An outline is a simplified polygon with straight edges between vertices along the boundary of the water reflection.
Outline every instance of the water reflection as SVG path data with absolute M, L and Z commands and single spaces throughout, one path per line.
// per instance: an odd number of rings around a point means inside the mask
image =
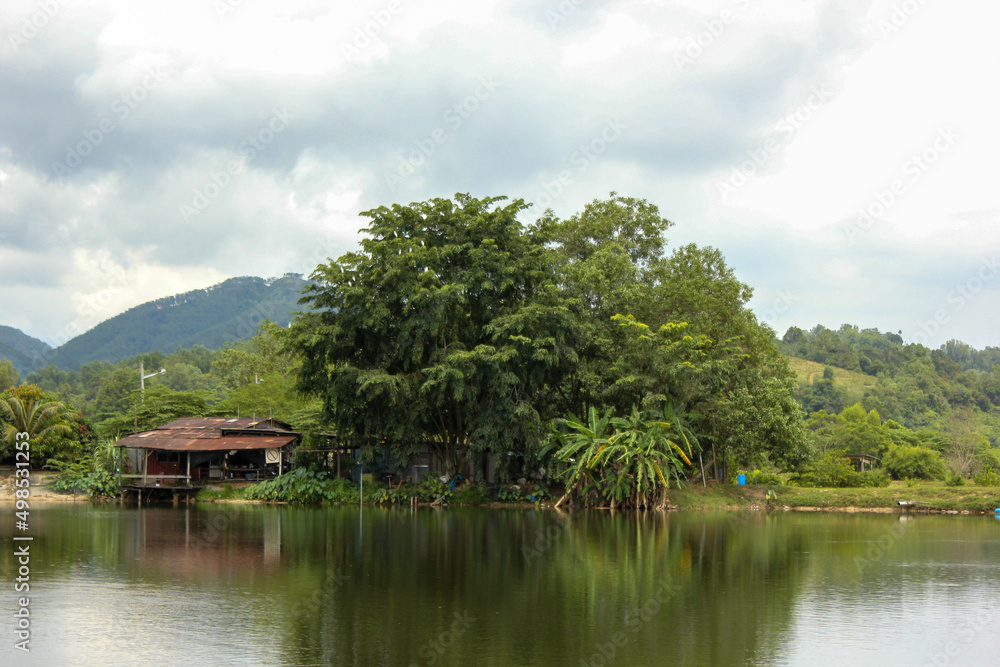
M 994 664 L 1000 583 L 1000 524 L 988 518 L 769 514 L 564 513 L 524 510 L 334 508 L 330 509 L 201 504 L 185 508 L 53 507 L 33 512 L 36 538 L 32 550 L 34 664 L 122 664 L 188 664 L 208 659 L 212 664 L 365 665 L 636 665 L 662 663 L 684 665 L 873 664 L 932 664 L 936 652 L 953 638 L 973 634 L 960 648 L 961 664 Z M 0 555 L 0 573 L 10 582 L 17 567 L 9 548 Z

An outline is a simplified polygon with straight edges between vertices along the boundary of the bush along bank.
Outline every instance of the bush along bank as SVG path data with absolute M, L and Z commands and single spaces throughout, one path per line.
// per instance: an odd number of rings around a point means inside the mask
M 365 482 L 363 491 L 365 504 L 402 505 L 412 504 L 487 505 L 495 503 L 539 504 L 552 499 L 546 486 L 539 484 L 526 484 L 490 487 L 461 481 L 447 483 L 434 476 L 427 476 L 418 484 L 406 484 L 391 486 L 375 482 Z M 302 467 L 274 479 L 261 482 L 242 488 L 223 487 L 203 489 L 197 496 L 197 500 L 240 500 L 324 505 L 335 504 L 358 504 L 362 501 L 360 484 Z
M 788 484 L 781 477 L 749 473 L 747 485 L 699 484 L 686 483 L 667 492 L 669 508 L 677 510 L 766 511 L 921 511 L 945 513 L 992 513 L 1000 504 L 1000 488 L 993 486 L 949 486 L 945 482 L 911 480 L 856 487 L 807 487 Z M 364 486 L 364 504 L 405 505 L 411 504 L 483 506 L 514 505 L 552 505 L 553 495 L 544 485 L 528 484 L 489 487 L 468 482 L 452 485 L 434 477 L 426 477 L 418 484 L 405 484 L 398 487 L 366 482 Z M 196 496 L 199 501 L 275 502 L 310 505 L 359 504 L 361 500 L 359 484 L 301 468 L 274 479 L 242 487 L 223 485 L 204 489 Z M 558 497 L 561 490 L 553 489 Z
M 893 481 L 884 486 L 826 488 L 793 486 L 786 484 L 740 485 L 689 485 L 681 489 L 673 489 L 668 493 L 671 508 L 683 510 L 784 510 L 871 511 L 875 512 L 906 511 L 949 513 L 994 513 L 995 508 L 1000 507 L 1000 488 L 979 486 L 951 487 L 942 481 Z

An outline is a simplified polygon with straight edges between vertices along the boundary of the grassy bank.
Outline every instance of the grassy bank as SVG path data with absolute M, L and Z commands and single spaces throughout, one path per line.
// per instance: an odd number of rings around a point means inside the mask
M 1000 488 L 970 486 L 962 487 L 947 487 L 941 482 L 925 482 L 911 486 L 904 482 L 894 482 L 887 488 L 808 488 L 784 486 L 746 486 L 716 485 L 705 488 L 693 485 L 680 490 L 671 490 L 669 494 L 671 506 L 681 509 L 743 509 L 764 507 L 798 509 L 815 508 L 831 510 L 859 509 L 864 510 L 889 509 L 898 510 L 900 501 L 920 503 L 918 508 L 946 511 L 994 512 L 995 508 L 1000 507 Z M 768 490 L 773 490 L 775 496 L 769 500 L 765 497 Z

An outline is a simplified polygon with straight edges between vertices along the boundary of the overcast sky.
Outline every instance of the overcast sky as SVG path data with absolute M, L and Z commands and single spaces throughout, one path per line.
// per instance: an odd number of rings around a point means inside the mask
M 1000 4 L 993 0 L 959 2 L 892 0 L 492 1 L 378 0 L 334 3 L 320 0 L 2 0 L 0 33 L 0 321 L 55 345 L 134 305 L 241 275 L 307 274 L 321 261 L 354 248 L 368 207 L 465 193 L 522 197 L 536 204 L 526 222 L 549 206 L 565 217 L 613 191 L 650 200 L 674 223 L 668 242 L 718 246 L 741 279 L 754 287 L 753 310 L 781 335 L 789 326 L 838 328 L 844 322 L 891 331 L 934 347 L 956 337 L 979 347 L 1000 345 L 999 46 Z

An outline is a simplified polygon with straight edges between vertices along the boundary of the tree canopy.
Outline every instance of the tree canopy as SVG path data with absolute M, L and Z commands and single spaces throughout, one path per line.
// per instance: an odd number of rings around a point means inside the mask
M 501 459 L 530 457 L 544 435 L 550 397 L 576 363 L 576 325 L 571 302 L 557 284 L 558 278 L 546 247 L 549 238 L 540 226 L 522 225 L 517 215 L 527 207 L 523 201 L 457 195 L 454 200 L 435 199 L 406 206 L 381 207 L 362 213 L 370 219 L 359 249 L 315 270 L 305 301 L 313 308 L 292 327 L 292 346 L 305 357 L 300 372 L 300 388 L 323 396 L 326 413 L 339 432 L 366 443 L 387 444 L 400 459 L 408 457 L 424 441 L 437 451 L 453 474 L 462 455 L 500 454 Z
M 325 412 L 339 431 L 369 443 L 387 444 L 403 459 L 423 441 L 429 441 L 453 468 L 465 452 L 480 460 L 488 452 L 530 463 L 551 419 L 598 408 L 624 415 L 671 405 L 690 414 L 693 431 L 736 461 L 788 457 L 800 447 L 801 418 L 788 365 L 773 346 L 773 332 L 760 324 L 746 306 L 752 290 L 736 279 L 717 249 L 685 246 L 666 256 L 664 234 L 671 225 L 651 203 L 611 193 L 610 199 L 592 202 L 579 214 L 562 221 L 548 211 L 533 225 L 517 220 L 527 205 L 498 198 L 477 199 L 467 195 L 374 209 L 363 214 L 370 219 L 360 250 L 316 269 L 305 301 L 312 309 L 292 326 L 292 347 L 304 357 L 298 387 L 324 397 Z

